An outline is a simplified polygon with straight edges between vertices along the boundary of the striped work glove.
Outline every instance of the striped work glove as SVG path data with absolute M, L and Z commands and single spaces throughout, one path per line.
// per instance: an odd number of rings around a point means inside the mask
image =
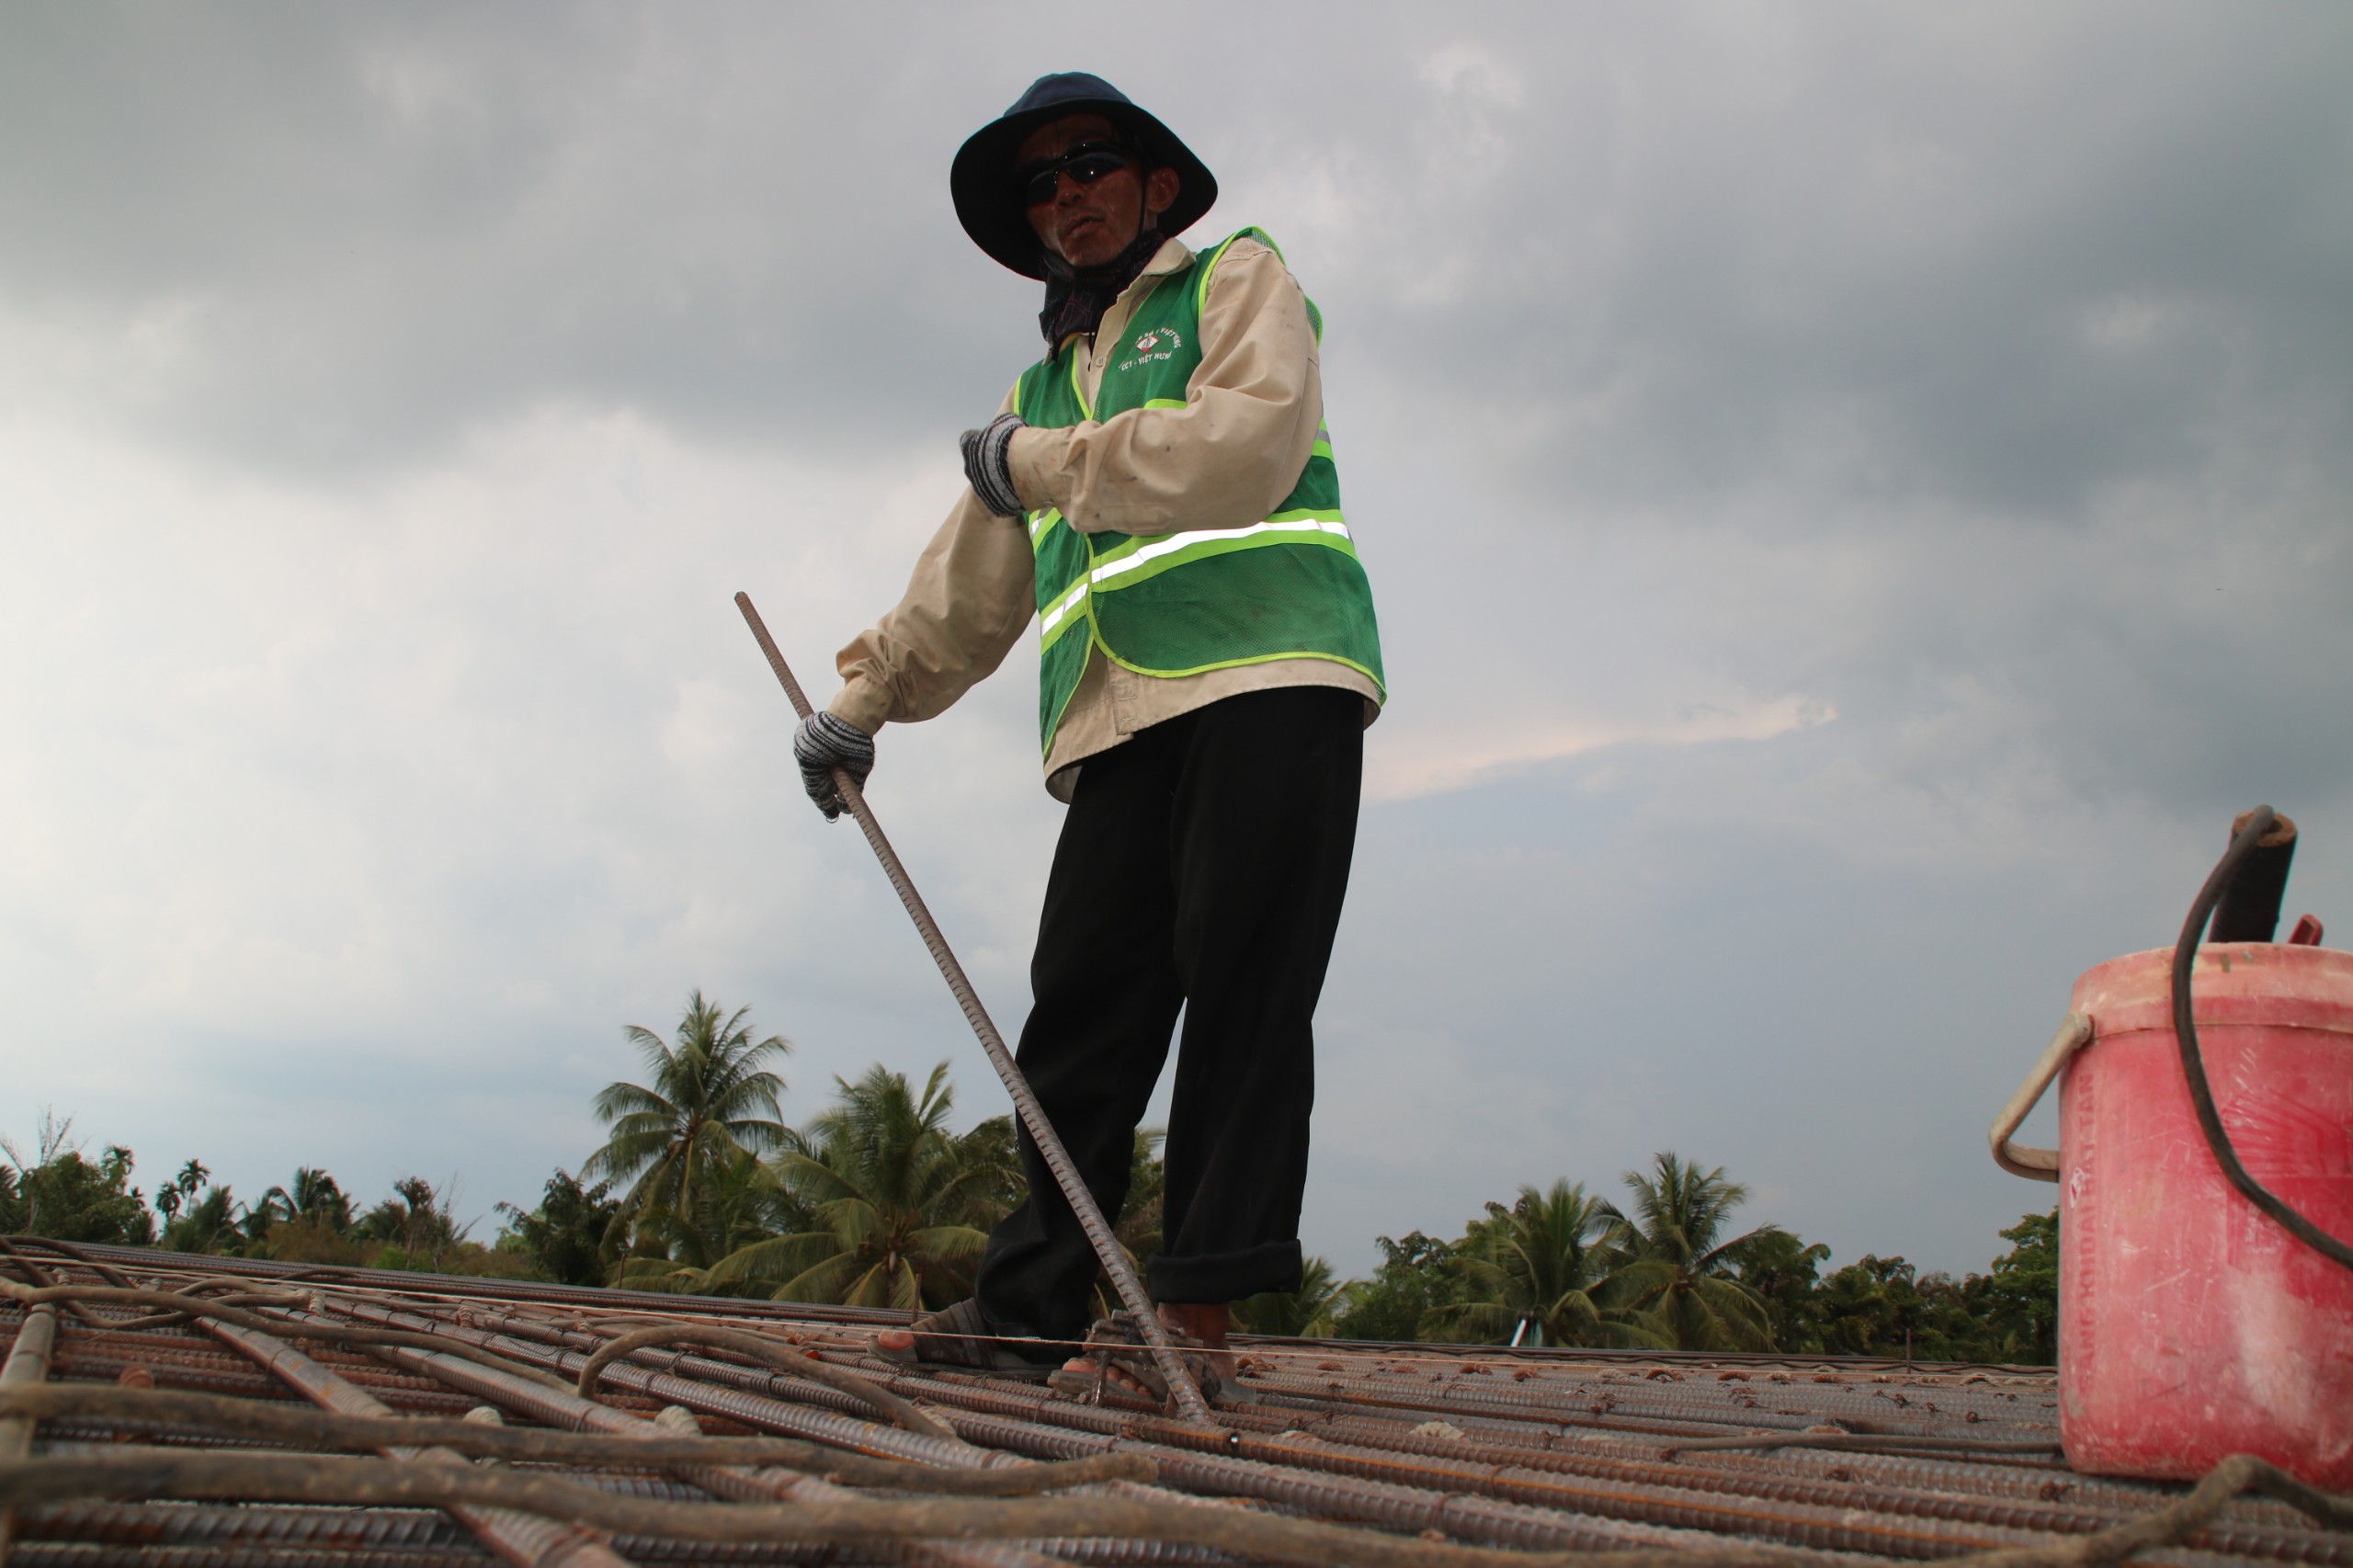
M 1019 517 L 1025 510 L 1009 472 L 1008 449 L 1013 433 L 1026 426 L 1017 414 L 1001 413 L 983 428 L 964 431 L 960 438 L 965 473 L 976 495 L 994 516 Z
M 802 721 L 794 736 L 792 748 L 807 794 L 831 822 L 847 809 L 831 772 L 835 767 L 847 770 L 854 782 L 862 788 L 876 760 L 872 736 L 830 712 L 820 709 Z

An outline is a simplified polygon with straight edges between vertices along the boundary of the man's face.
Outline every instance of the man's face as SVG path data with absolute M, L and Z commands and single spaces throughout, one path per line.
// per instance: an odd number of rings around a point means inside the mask
M 1180 185 L 1174 169 L 1153 169 L 1147 176 L 1133 167 L 1108 172 L 1088 184 L 1080 184 L 1066 172 L 1058 176 L 1052 196 L 1027 208 L 1028 219 L 1043 245 L 1076 268 L 1100 267 L 1118 257 L 1142 233 L 1145 211 L 1159 215 L 1174 203 Z M 1017 170 L 1026 169 L 1086 144 L 1124 145 L 1125 140 L 1109 119 L 1097 113 L 1065 115 L 1036 130 L 1022 142 L 1014 163 Z

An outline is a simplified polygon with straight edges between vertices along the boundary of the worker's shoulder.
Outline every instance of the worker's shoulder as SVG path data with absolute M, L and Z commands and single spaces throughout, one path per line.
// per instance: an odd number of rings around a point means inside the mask
M 1287 269 L 1287 263 L 1279 247 L 1265 230 L 1255 225 L 1242 229 L 1207 247 L 1207 256 L 1219 271 L 1230 267 L 1270 267 Z
M 1255 293 L 1300 289 L 1280 249 L 1264 231 L 1252 226 L 1206 247 L 1200 256 L 1207 271 L 1204 294 Z

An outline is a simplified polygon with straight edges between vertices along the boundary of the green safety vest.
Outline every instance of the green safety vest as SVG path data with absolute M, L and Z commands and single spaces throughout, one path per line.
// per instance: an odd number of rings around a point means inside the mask
M 1300 481 L 1270 515 L 1158 535 L 1078 532 L 1052 507 L 1028 514 L 1041 640 L 1040 737 L 1047 752 L 1093 649 L 1122 667 L 1150 676 L 1173 676 L 1290 658 L 1323 658 L 1357 669 L 1382 687 L 1381 662 L 1370 591 L 1341 511 L 1328 429 L 1320 431 Z M 1246 235 L 1274 247 L 1263 232 L 1246 228 L 1157 282 L 1130 320 L 1090 406 L 1083 393 L 1077 338 L 1024 373 L 1015 390 L 1014 410 L 1031 426 L 1058 427 L 1108 421 L 1133 409 L 1184 408 L 1190 377 L 1199 363 L 1199 318 L 1215 267 L 1233 241 Z M 1321 316 L 1310 301 L 1308 313 L 1321 340 Z

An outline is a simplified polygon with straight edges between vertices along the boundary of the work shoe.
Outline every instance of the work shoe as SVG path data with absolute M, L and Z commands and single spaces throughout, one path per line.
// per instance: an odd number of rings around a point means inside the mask
M 868 1336 L 868 1348 L 876 1358 L 905 1367 L 968 1370 L 995 1375 L 1043 1379 L 1052 1372 L 1069 1342 L 1004 1334 L 987 1320 L 974 1299 L 968 1299 L 916 1320 L 908 1329 L 885 1331 Z

